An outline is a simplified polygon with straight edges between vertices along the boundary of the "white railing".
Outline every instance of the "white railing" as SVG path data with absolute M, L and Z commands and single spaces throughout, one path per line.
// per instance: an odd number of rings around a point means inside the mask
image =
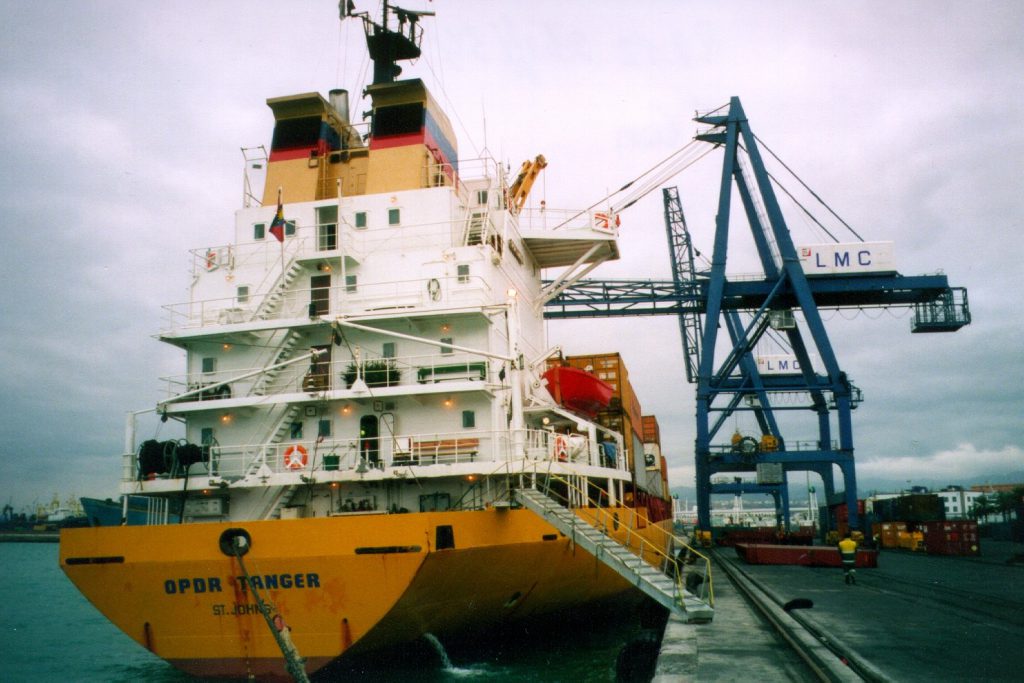
M 599 210 L 591 210 L 555 209 L 546 207 L 537 209 L 529 208 L 524 208 L 517 219 L 521 230 L 534 230 L 555 231 L 555 235 L 564 231 L 584 230 L 601 232 L 613 237 L 618 234 L 618 227 L 614 216 L 610 216 L 607 212 Z
M 360 362 L 357 367 L 353 356 L 335 357 L 330 362 L 298 363 L 278 369 L 279 373 L 269 382 L 261 382 L 261 374 L 252 375 L 262 368 L 236 368 L 211 372 L 162 377 L 166 399 L 209 386 L 207 391 L 188 397 L 191 402 L 244 397 L 254 395 L 254 388 L 262 386 L 259 396 L 350 389 L 359 375 L 369 388 L 416 385 L 461 380 L 488 382 L 492 371 L 488 362 L 479 356 L 464 353 L 412 355 L 386 358 L 377 356 L 359 347 Z
M 191 465 L 190 476 L 194 476 L 203 468 L 212 476 L 219 476 L 229 480 L 286 473 L 307 474 L 337 472 L 365 473 L 374 470 L 481 462 L 514 462 L 522 459 L 512 456 L 514 439 L 508 431 L 461 431 L 453 432 L 433 432 L 410 435 L 385 435 L 373 438 L 343 438 L 303 439 L 273 444 L 223 445 L 204 447 L 208 461 Z M 614 464 L 603 458 L 598 444 L 579 434 L 563 435 L 545 430 L 525 430 L 526 461 L 611 467 L 625 472 L 625 460 L 620 453 Z M 147 478 L 165 479 L 171 476 L 167 472 Z M 174 478 L 185 477 L 184 471 L 176 471 Z M 132 474 L 137 478 L 138 461 Z
M 163 306 L 166 312 L 165 332 L 210 326 L 249 322 L 260 312 L 260 320 L 284 320 L 310 316 L 311 311 L 316 315 L 360 314 L 399 309 L 435 309 L 457 307 L 478 307 L 495 303 L 491 286 L 480 276 L 451 276 L 439 278 L 424 278 L 374 283 L 341 284 L 323 289 L 299 288 L 281 292 L 273 305 L 261 311 L 263 303 L 274 291 L 251 294 L 242 301 L 235 297 L 217 298 Z M 311 308 L 314 291 L 321 297 L 326 291 L 326 299 L 318 302 L 315 308 Z

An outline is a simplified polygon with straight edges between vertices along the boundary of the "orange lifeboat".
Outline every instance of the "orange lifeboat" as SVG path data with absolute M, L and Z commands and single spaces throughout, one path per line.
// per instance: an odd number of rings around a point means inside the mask
M 601 410 L 608 406 L 613 394 L 613 387 L 592 374 L 580 369 L 566 366 L 549 368 L 543 375 L 547 383 L 547 389 L 557 403 L 574 412 L 591 419 Z

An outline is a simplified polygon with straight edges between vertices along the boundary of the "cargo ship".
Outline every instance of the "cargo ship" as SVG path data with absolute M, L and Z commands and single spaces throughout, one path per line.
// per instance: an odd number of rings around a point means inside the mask
M 138 410 L 127 415 L 118 519 L 110 525 L 110 503 L 95 506 L 94 527 L 64 531 L 61 538 L 60 567 L 87 598 L 123 632 L 179 669 L 201 677 L 300 678 L 338 660 L 431 636 L 442 641 L 603 601 L 636 600 L 667 571 L 673 604 L 709 602 L 686 593 L 671 524 L 664 459 L 646 446 L 640 419 L 624 421 L 607 382 L 581 377 L 551 387 L 550 367 L 570 364 L 546 341 L 542 305 L 565 283 L 618 256 L 617 221 L 604 214 L 525 207 L 532 183 L 546 162 L 541 156 L 525 163 L 515 177 L 493 158 L 461 159 L 449 119 L 420 78 L 398 80 L 399 62 L 419 56 L 423 14 L 385 4 L 380 20 L 342 5 L 343 20 L 362 20 L 374 69 L 368 123 L 353 123 L 344 90 L 270 98 L 274 122 L 270 153 L 246 167 L 265 166 L 265 190 L 256 198 L 250 182 L 230 240 L 192 250 L 189 301 L 171 305 L 159 339 L 186 352 L 184 374 L 166 379 L 167 395 L 152 409 L 162 420 L 179 424 L 184 437 L 162 441 L 137 435 Z M 608 539 L 640 563 L 614 559 L 619 550 L 594 550 Z

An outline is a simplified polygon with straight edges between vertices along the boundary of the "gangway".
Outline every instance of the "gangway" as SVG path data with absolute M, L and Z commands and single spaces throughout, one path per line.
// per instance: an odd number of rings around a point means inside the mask
M 676 579 L 671 578 L 613 538 L 604 530 L 589 523 L 567 507 L 535 488 L 520 488 L 515 490 L 515 498 L 523 506 L 541 517 L 557 529 L 574 543 L 616 572 L 652 599 L 690 623 L 708 622 L 713 619 L 714 610 L 710 604 L 685 589 L 679 561 L 666 555 Z

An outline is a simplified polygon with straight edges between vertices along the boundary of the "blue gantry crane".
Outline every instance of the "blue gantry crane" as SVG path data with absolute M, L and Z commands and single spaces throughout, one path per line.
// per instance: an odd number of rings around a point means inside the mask
M 790 473 L 810 471 L 820 475 L 828 502 L 846 502 L 849 528 L 859 529 L 851 415 L 862 395 L 839 365 L 822 321 L 821 311 L 848 308 L 911 306 L 914 310 L 912 332 L 953 331 L 971 322 L 965 288 L 951 288 L 945 275 L 905 276 L 890 270 L 866 269 L 808 277 L 781 210 L 757 142 L 738 98 L 732 98 L 726 110 L 697 117 L 697 121 L 711 127 L 696 138 L 723 147 L 724 155 L 712 255 L 709 268 L 699 269 L 677 189 L 663 188 L 666 226 L 672 260 L 673 280 L 579 280 L 546 303 L 545 317 L 552 319 L 670 314 L 678 316 L 688 381 L 697 385 L 695 460 L 699 528 L 711 530 L 710 495 L 764 492 L 774 496 L 779 521 L 788 525 L 788 481 Z M 726 269 L 733 190 L 739 199 L 763 272 L 762 277 L 729 279 Z M 752 412 L 761 434 L 724 436 L 723 429 L 737 412 Z M 873 258 L 869 244 L 860 249 L 827 252 L 840 265 Z M 769 339 L 789 352 L 766 363 L 754 353 L 759 342 Z M 813 438 L 789 438 L 782 429 L 807 428 L 796 418 L 809 415 L 814 419 Z M 834 478 L 836 468 L 843 477 L 843 491 L 837 495 Z M 741 473 L 757 473 L 754 482 L 735 476 Z

